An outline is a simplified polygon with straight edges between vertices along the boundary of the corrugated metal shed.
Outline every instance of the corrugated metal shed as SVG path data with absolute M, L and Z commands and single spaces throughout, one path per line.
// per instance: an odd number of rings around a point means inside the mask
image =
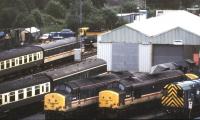
M 163 15 L 162 16 L 154 17 L 141 21 L 128 24 L 127 24 L 116 29 L 111 32 L 101 35 L 101 40 L 98 42 L 118 42 L 137 43 L 142 43 L 163 44 L 174 44 L 175 39 L 176 40 L 181 40 L 184 45 L 200 45 L 200 29 L 199 31 L 200 25 L 200 17 L 185 11 L 176 11 L 178 12 L 174 12 Z
M 197 50 L 198 52 L 200 45 L 200 17 L 192 14 L 185 11 L 179 11 L 175 12 L 171 12 L 167 14 L 141 21 L 125 25 L 111 31 L 98 36 L 98 41 L 97 52 L 98 56 L 96 57 L 103 59 L 107 61 L 108 71 L 127 71 L 125 70 L 144 72 L 150 72 L 152 65 L 160 64 L 168 62 L 172 62 L 181 61 L 185 59 L 192 59 L 192 54 Z

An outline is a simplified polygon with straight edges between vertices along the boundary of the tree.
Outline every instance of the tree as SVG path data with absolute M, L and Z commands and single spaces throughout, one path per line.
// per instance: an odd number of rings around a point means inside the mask
M 38 25 L 37 24 L 35 20 L 33 15 L 31 14 L 23 13 L 19 13 L 21 14 L 18 14 L 13 25 L 13 27 L 25 27 L 23 28 L 30 27 Z
M 106 8 L 104 8 L 102 12 L 104 21 L 104 27 L 107 29 L 114 29 L 112 28 L 116 27 L 116 23 L 117 23 L 119 19 L 118 18 L 116 15 L 116 12 L 110 9 Z
M 134 12 L 138 12 L 138 10 L 136 4 L 130 0 L 127 1 L 122 3 L 122 4 L 121 8 L 123 13 L 129 13 Z
M 37 24 L 37 26 L 41 27 L 45 24 L 44 23 L 41 13 L 39 9 L 35 9 L 31 11 L 31 13 L 34 17 L 35 20 Z
M 105 6 L 103 5 L 107 3 L 107 1 L 105 0 L 92 0 L 93 5 L 97 8 L 99 9 Z
M 65 18 L 65 14 L 66 10 L 62 4 L 61 4 L 57 1 L 50 0 L 47 5 L 45 9 L 46 13 L 50 15 L 51 15 L 56 18 L 61 18 L 59 19 L 64 18 Z
M 11 7 L 7 7 L 9 8 L 5 8 L 1 9 L 0 14 L 0 27 L 3 28 L 11 28 L 14 21 L 16 17 L 18 12 L 14 9 Z

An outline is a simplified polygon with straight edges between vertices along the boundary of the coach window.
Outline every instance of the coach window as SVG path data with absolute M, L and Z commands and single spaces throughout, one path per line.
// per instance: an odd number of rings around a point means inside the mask
M 16 101 L 15 100 L 15 92 L 10 92 L 9 96 L 10 94 L 10 102 Z
M 20 100 L 24 98 L 24 91 L 23 90 L 19 90 L 18 93 L 18 99 Z
M 6 95 L 8 94 L 4 95 L 4 103 L 7 103 L 8 101 L 8 95 Z
M 41 85 L 41 93 L 42 93 L 46 92 L 44 90 L 44 85 Z
M 15 65 L 15 59 L 12 59 L 11 62 L 13 68 Z
M 4 62 L 0 62 L 0 70 L 3 70 L 4 68 Z
M 35 87 L 35 95 L 41 94 L 40 93 L 40 86 L 38 85 L 36 86 Z
M 2 105 L 2 95 L 0 95 L 0 105 Z
M 32 62 L 32 54 L 30 54 L 29 57 L 29 62 Z
M 46 83 L 45 87 L 46 85 L 46 92 L 49 92 L 50 91 L 50 87 L 49 83 Z
M 34 58 L 34 61 L 37 60 L 37 54 L 35 53 L 33 54 Z
M 31 97 L 32 95 L 32 87 L 28 87 L 30 88 L 27 88 L 27 97 Z
M 19 58 L 15 58 L 15 66 L 19 65 Z
M 25 55 L 24 58 L 24 63 L 27 63 L 27 55 Z
M 19 57 L 19 65 L 23 64 L 22 63 L 22 57 Z
M 37 55 L 37 59 L 40 59 L 40 52 L 38 52 Z
M 6 60 L 6 69 L 9 68 L 10 68 L 10 61 L 8 60 Z

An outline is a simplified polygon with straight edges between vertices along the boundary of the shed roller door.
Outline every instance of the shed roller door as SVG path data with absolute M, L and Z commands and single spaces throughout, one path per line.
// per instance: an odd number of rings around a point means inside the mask
M 184 59 L 184 51 L 183 46 L 167 45 L 154 45 L 153 48 L 153 65 L 164 63 L 178 61 L 180 61 Z

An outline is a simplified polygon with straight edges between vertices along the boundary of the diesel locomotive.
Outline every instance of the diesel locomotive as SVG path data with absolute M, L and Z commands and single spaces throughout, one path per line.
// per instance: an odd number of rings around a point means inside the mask
M 56 119 L 53 117 L 59 114 L 59 115 L 67 117 L 70 113 L 71 112 L 77 110 L 84 110 L 84 111 L 88 108 L 92 106 L 96 106 L 97 108 L 98 99 L 98 95 L 99 91 L 106 89 L 109 85 L 113 85 L 122 78 L 125 77 L 131 73 L 127 72 L 121 72 L 119 73 L 107 73 L 96 76 L 91 78 L 87 78 L 83 80 L 78 80 L 67 82 L 64 84 L 62 84 L 55 86 L 54 90 L 55 91 L 44 96 L 44 107 L 45 115 L 46 119 Z
M 187 81 L 179 82 L 170 83 L 163 87 L 162 93 L 163 93 L 161 100 L 161 104 L 163 105 L 167 112 L 172 112 L 170 113 L 177 112 L 186 112 L 190 110 L 198 108 L 200 104 L 200 79 L 196 78 L 195 80 L 191 80 Z
M 134 73 L 133 76 L 130 76 L 125 79 L 120 80 L 116 85 L 112 86 L 108 86 L 108 88 L 104 90 L 99 92 L 99 108 L 102 110 L 119 111 L 122 109 L 136 104 L 150 101 L 160 99 L 162 95 L 161 91 L 164 86 L 172 82 L 184 81 L 184 80 L 188 79 L 184 73 L 182 71 L 178 70 L 168 70 L 161 73 L 157 74 L 139 73 Z
M 57 69 L 51 70 L 52 71 L 43 72 L 32 75 L 22 78 L 10 81 L 7 81 L 0 84 L 0 111 L 1 115 L 2 115 L 8 111 L 20 107 L 37 102 L 38 102 L 42 101 L 45 94 L 48 93 L 53 90 L 54 86 L 56 86 L 59 84 L 69 81 L 77 79 L 82 79 L 100 74 L 101 74 L 107 71 L 106 62 L 100 59 L 88 59 L 86 60 L 76 64 Z

